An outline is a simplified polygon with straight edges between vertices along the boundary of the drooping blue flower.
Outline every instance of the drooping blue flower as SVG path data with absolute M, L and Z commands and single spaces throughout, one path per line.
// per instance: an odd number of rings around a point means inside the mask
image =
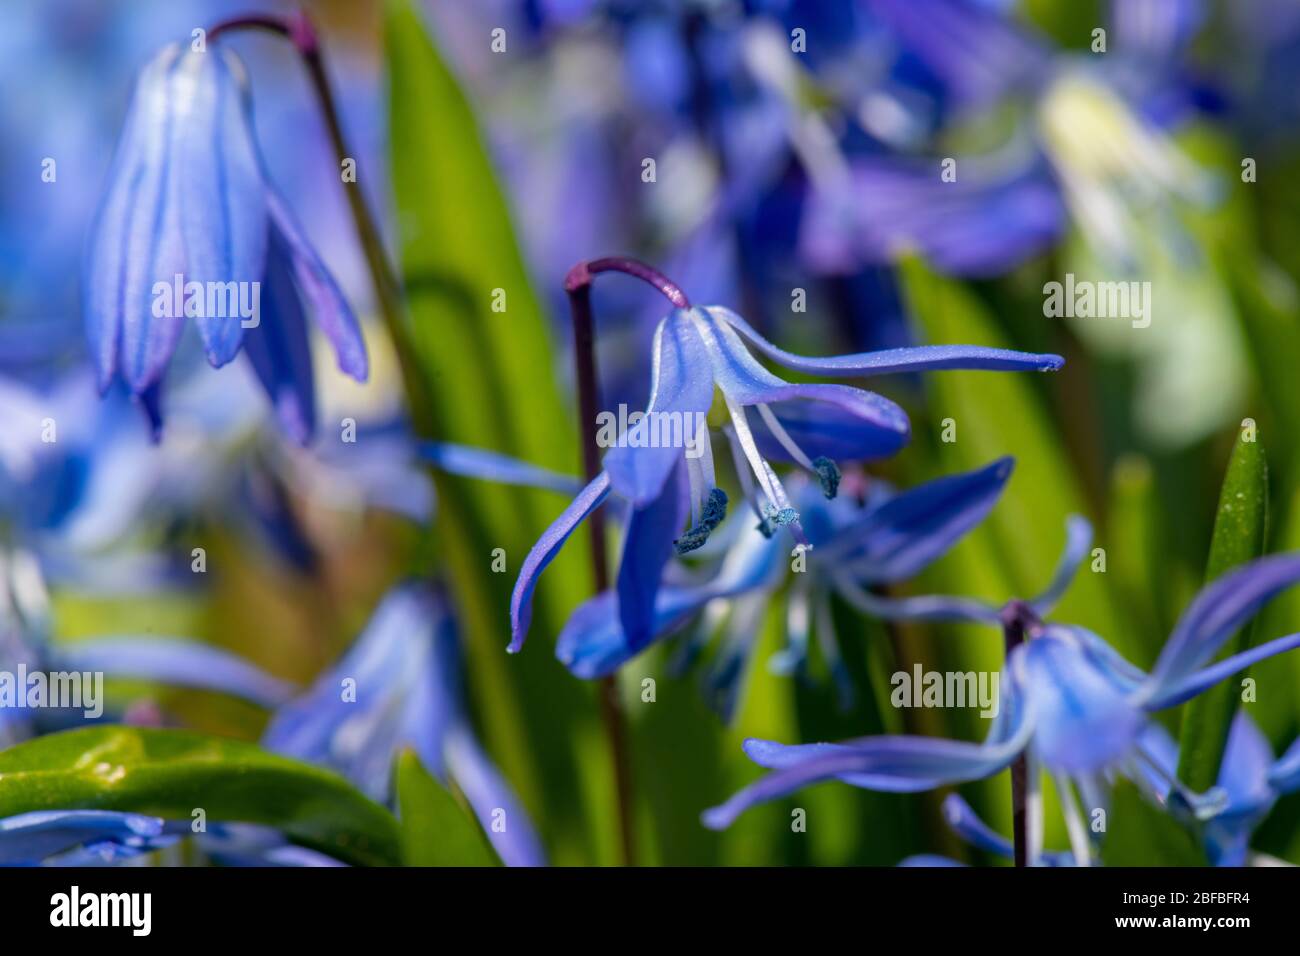
M 532 597 L 538 578 L 579 524 L 614 493 L 631 506 L 617 583 L 618 617 L 630 651 L 637 652 L 653 638 L 656 596 L 664 565 L 672 555 L 698 548 L 723 519 L 729 499 L 716 485 L 708 416 L 718 389 L 731 422 L 728 430 L 745 494 L 768 534 L 784 526 L 801 546 L 809 545 L 799 515 L 770 461 L 794 463 L 819 482 L 828 498 L 835 494 L 840 462 L 885 458 L 905 446 L 911 426 L 902 408 L 876 393 L 836 383 L 793 384 L 775 376 L 755 359 L 745 341 L 773 360 L 795 371 L 826 377 L 850 377 L 939 369 L 1054 370 L 1062 365 L 1061 357 L 974 346 L 928 346 L 819 358 L 800 357 L 775 346 L 732 311 L 719 307 L 676 309 L 660 323 L 655 335 L 651 395 L 645 415 L 618 438 L 604 457 L 604 467 L 542 536 L 523 562 L 511 602 L 512 653 L 522 648 L 530 622 Z
M 834 630 L 830 600 L 851 582 L 854 589 L 894 583 L 912 577 L 946 552 L 982 520 L 997 501 L 1013 467 L 1011 459 L 1000 459 L 979 470 L 940 478 L 898 493 L 875 483 L 865 503 L 843 496 L 827 501 L 818 485 L 803 479 L 793 488 L 810 546 L 801 569 L 790 574 L 786 550 L 754 526 L 747 528 L 728 552 L 717 574 L 704 584 L 663 583 L 657 594 L 652 642 L 670 636 L 698 618 L 706 606 L 729 600 L 734 605 L 722 646 L 706 683 L 724 718 L 729 718 L 758 633 L 753 617 L 763 612 L 779 587 L 789 579 L 787 645 L 771 663 L 781 673 L 804 675 L 811 639 L 816 638 L 845 705 L 853 695 Z M 612 673 L 641 651 L 626 639 L 615 611 L 616 593 L 606 592 L 585 602 L 574 612 L 557 639 L 556 655 L 577 676 L 591 680 Z M 691 656 L 697 647 L 694 641 L 686 649 Z
M 1275 761 L 1269 744 L 1247 713 L 1241 709 L 1234 718 L 1216 784 L 1223 800 L 1212 816 L 1201 821 L 1199 833 L 1211 864 L 1232 867 L 1247 865 L 1253 860 L 1249 845 L 1252 833 L 1265 818 L 1280 795 L 1300 788 L 1300 778 L 1288 778 L 1288 756 L 1300 753 L 1300 743 L 1294 744 L 1285 757 Z M 1136 779 L 1141 789 L 1158 804 L 1183 810 L 1182 800 L 1172 783 L 1177 776 L 1178 750 L 1175 741 L 1159 724 L 1151 723 L 1145 728 L 1140 742 L 1148 762 Z M 1012 842 L 993 831 L 958 794 L 949 794 L 941 808 L 945 822 L 965 843 L 1008 860 L 1013 858 Z M 900 861 L 903 866 L 958 866 L 963 864 L 944 857 L 917 856 Z M 1040 862 L 1049 866 L 1073 866 L 1077 864 L 1071 851 L 1041 853 Z
M 368 360 L 360 329 L 338 286 L 265 175 L 252 132 L 246 94 L 236 77 L 243 70 L 232 54 L 216 43 L 205 52 L 169 45 L 143 69 L 137 84 L 105 197 L 91 234 L 84 283 L 87 330 L 101 391 L 119 376 L 145 407 L 157 432 L 161 427 L 160 386 L 188 318 L 193 318 L 210 364 L 224 366 L 244 347 L 286 433 L 301 444 L 310 440 L 315 422 L 315 401 L 305 312 L 309 312 L 334 349 L 340 370 L 360 381 L 368 376 Z
M 1037 778 L 1040 766 L 1056 777 L 1077 860 L 1088 859 L 1084 827 L 1070 785 L 1074 784 L 1088 806 L 1102 805 L 1106 773 L 1120 772 L 1138 781 L 1158 766 L 1145 742 L 1151 713 L 1180 704 L 1257 661 L 1300 646 L 1300 634 L 1287 635 L 1215 662 L 1216 651 L 1272 596 L 1300 581 L 1300 554 L 1266 557 L 1225 575 L 1206 587 L 1185 611 L 1149 674 L 1127 662 L 1098 636 L 1083 628 L 1046 622 L 1040 617 L 1054 604 L 1088 546 L 1087 529 L 1075 521 L 1065 558 L 1047 595 L 1031 603 L 1013 601 L 1000 610 L 976 601 L 943 597 L 869 600 L 871 612 L 912 618 L 1014 623 L 1025 631 L 1025 641 L 1012 650 L 1002 670 L 999 709 L 984 743 L 909 736 L 868 737 L 837 744 L 786 745 L 751 738 L 744 746 L 752 760 L 775 771 L 704 815 L 705 825 L 722 829 L 746 808 L 822 780 L 837 779 L 870 789 L 911 792 L 992 776 L 1023 754 L 1028 759 L 1031 806 L 1041 815 Z M 1204 819 L 1222 810 L 1224 794 L 1195 795 L 1179 790 L 1179 798 Z M 1036 857 L 1041 828 L 1030 824 L 1030 858 Z
M 394 587 L 379 605 L 366 628 L 349 651 L 305 693 L 278 710 L 268 727 L 262 742 L 268 749 L 335 769 L 377 800 L 391 797 L 392 767 L 397 756 L 405 746 L 415 749 L 426 769 L 443 781 L 452 780 L 462 790 L 503 861 L 510 865 L 534 866 L 546 863 L 543 851 L 526 812 L 474 736 L 465 708 L 460 680 L 460 648 L 455 623 L 433 587 L 413 582 Z

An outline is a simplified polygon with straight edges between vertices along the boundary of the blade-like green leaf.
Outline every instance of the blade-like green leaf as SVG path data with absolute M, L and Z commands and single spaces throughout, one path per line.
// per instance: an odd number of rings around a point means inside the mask
M 0 818 L 33 811 L 64 809 L 98 809 L 124 811 L 189 821 L 200 807 L 209 821 L 265 824 L 281 831 L 291 840 L 350 863 L 362 865 L 396 865 L 400 860 L 397 823 L 392 814 L 331 772 L 270 753 L 250 743 L 172 730 L 106 726 L 50 734 L 0 752 Z
M 408 749 L 402 752 L 397 762 L 396 775 L 403 861 L 408 866 L 494 866 L 499 862 L 472 812 L 427 772 L 414 752 Z
M 946 418 L 955 426 L 955 441 L 939 440 L 933 447 L 942 471 L 970 470 L 1006 454 L 1016 457 L 1015 472 L 997 507 L 971 538 L 985 538 L 997 556 L 999 575 L 1014 590 L 1010 593 L 957 592 L 998 601 L 1031 597 L 1045 587 L 1065 541 L 1065 518 L 1072 513 L 1087 513 L 1079 481 L 1049 416 L 1033 373 L 946 371 L 926 376 L 930 417 L 937 433 Z M 965 286 L 935 273 L 913 258 L 901 264 L 900 274 L 909 307 L 931 344 L 966 344 L 1009 347 L 982 303 Z M 1084 564 L 1054 617 L 1091 628 L 1126 652 L 1104 573 L 1092 571 L 1091 562 Z M 1051 383 L 1059 385 L 1059 371 Z
M 1267 466 L 1261 443 L 1252 434 L 1239 436 L 1228 465 L 1220 496 L 1207 567 L 1206 582 L 1211 582 L 1229 570 L 1261 556 L 1265 547 L 1268 505 Z M 1193 791 L 1204 792 L 1216 783 L 1232 720 L 1239 702 L 1239 691 L 1235 681 L 1225 681 L 1189 702 L 1184 711 L 1180 734 L 1180 757 L 1178 775 Z M 1239 653 L 1251 647 L 1253 625 L 1247 625 L 1229 641 L 1221 656 Z
M 388 68 L 392 177 L 412 346 L 429 398 L 428 416 L 439 439 L 484 447 L 562 472 L 575 473 L 579 458 L 571 412 L 562 396 L 549 323 L 530 282 L 511 219 L 471 104 L 432 40 L 416 5 L 406 0 L 389 0 L 385 8 L 385 61 Z M 514 577 L 529 548 L 566 504 L 559 495 L 439 475 L 435 550 L 449 570 L 468 647 L 467 670 L 472 701 L 478 702 L 483 740 L 531 813 L 545 820 L 555 862 L 593 862 L 591 831 L 612 827 L 608 800 L 587 807 L 572 798 L 575 780 L 585 773 L 606 773 L 599 761 L 580 761 L 578 741 L 597 731 L 590 687 L 574 679 L 553 659 L 552 644 L 569 612 L 591 593 L 586 536 L 575 535 L 539 585 L 530 642 L 522 654 L 507 658 L 509 596 Z M 505 574 L 495 559 L 504 554 Z
M 1134 785 L 1121 779 L 1113 791 L 1101 856 L 1105 866 L 1128 867 L 1175 866 L 1205 867 L 1209 865 L 1205 852 L 1195 837 L 1169 814 L 1145 801 Z

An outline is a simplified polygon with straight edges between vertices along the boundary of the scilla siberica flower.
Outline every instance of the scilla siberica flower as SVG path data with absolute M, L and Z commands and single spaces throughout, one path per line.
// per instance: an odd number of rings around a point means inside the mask
M 199 853 L 224 866 L 333 867 L 346 865 L 323 853 L 289 843 L 281 832 L 269 827 L 235 823 L 212 823 L 204 833 L 193 834 L 191 820 L 172 820 L 136 813 L 100 810 L 55 810 L 30 812 L 0 819 L 0 866 L 96 866 L 128 864 L 141 855 L 171 848 L 184 839 L 191 839 Z
M 1239 710 L 1233 721 L 1216 784 L 1222 800 L 1221 807 L 1202 824 L 1201 836 L 1209 861 L 1216 866 L 1241 866 L 1269 859 L 1249 851 L 1251 833 L 1266 816 L 1280 796 L 1300 788 L 1300 739 L 1293 743 L 1284 756 L 1276 761 L 1267 740 L 1246 712 Z M 1159 724 L 1151 723 L 1143 730 L 1140 745 L 1151 761 L 1145 772 L 1136 778 L 1140 789 L 1159 804 L 1179 803 L 1172 783 L 1176 778 L 1178 751 L 1176 742 Z M 958 794 L 947 795 L 942 807 L 943 818 L 956 835 L 974 847 L 1009 860 L 1014 856 L 1011 842 L 988 826 Z M 943 856 L 917 855 L 901 860 L 900 866 L 961 866 L 959 862 Z M 1077 861 L 1071 852 L 1044 852 L 1039 859 L 1046 865 L 1075 866 Z
M 457 629 L 440 596 L 429 586 L 412 582 L 396 587 L 381 602 L 362 635 L 338 663 L 322 675 L 308 691 L 275 713 L 262 742 L 270 750 L 335 769 L 377 800 L 389 797 L 393 762 L 403 746 L 412 746 L 429 772 L 445 781 L 449 776 L 465 794 L 502 860 L 509 865 L 544 866 L 545 856 L 525 810 L 474 737 L 465 709 L 460 684 L 460 653 Z
M 875 460 L 897 453 L 910 438 L 910 422 L 901 407 L 876 393 L 840 384 L 793 384 L 773 375 L 754 358 L 744 340 L 773 360 L 795 371 L 824 376 L 857 376 L 940 369 L 1055 370 L 1063 364 L 1061 357 L 974 346 L 926 346 L 821 358 L 798 357 L 773 345 L 736 314 L 723 307 L 675 309 L 658 326 L 654 339 L 651 397 L 645 415 L 606 453 L 603 468 L 550 527 L 525 558 L 512 595 L 510 652 L 521 650 L 528 630 L 533 594 L 538 578 L 579 524 L 615 492 L 631 505 L 617 584 L 618 618 L 630 651 L 637 652 L 654 637 L 656 600 L 663 567 L 675 550 L 679 555 L 700 547 L 726 515 L 728 496 L 716 486 L 712 449 L 706 418 L 720 390 L 731 424 L 728 430 L 745 494 L 766 535 L 783 526 L 800 546 L 809 546 L 798 512 L 769 461 L 793 462 L 818 480 L 827 499 L 836 495 L 841 474 L 835 461 Z M 675 423 L 685 440 L 662 441 L 666 423 Z
M 340 370 L 360 381 L 368 376 L 367 353 L 357 322 L 337 285 L 265 174 L 255 143 L 246 95 L 235 75 L 243 73 L 239 60 L 215 43 L 204 52 L 169 45 L 146 66 L 137 82 L 106 194 L 90 236 L 84 291 L 88 335 L 101 391 L 119 376 L 144 406 L 157 432 L 161 429 L 160 385 L 188 317 L 194 320 L 210 364 L 224 366 L 244 348 L 288 436 L 304 444 L 311 438 L 315 421 L 314 392 L 305 308 L 333 346 Z
M 728 550 L 717 574 L 704 584 L 664 581 L 656 597 L 653 642 L 679 631 L 711 605 L 729 601 L 733 605 L 722 647 L 706 681 L 711 698 L 725 720 L 733 711 L 738 684 L 745 671 L 759 630 L 756 620 L 788 576 L 791 580 L 787 601 L 788 645 L 770 662 L 776 672 L 805 676 L 811 637 L 814 633 L 846 707 L 853 697 L 834 629 L 830 600 L 846 580 L 863 587 L 894 583 L 910 578 L 949 550 L 984 518 L 997 501 L 1011 473 L 1014 461 L 1005 457 L 972 472 L 942 477 L 898 493 L 877 481 L 863 489 L 865 502 L 848 493 L 828 501 L 810 480 L 792 484 L 792 498 L 800 506 L 801 520 L 811 547 L 802 573 L 789 575 L 786 551 L 776 538 L 765 538 L 755 526 L 747 526 Z M 557 640 L 557 655 L 576 676 L 592 679 L 612 673 L 636 654 L 624 636 L 614 610 L 615 594 L 607 591 L 583 603 L 569 619 Z M 683 649 L 682 664 L 693 657 L 699 642 L 690 639 Z
M 1300 554 L 1263 558 L 1222 577 L 1205 588 L 1183 614 L 1149 675 L 1126 661 L 1097 635 L 1083 628 L 1041 620 L 1062 592 L 1090 543 L 1090 530 L 1082 519 L 1074 519 L 1064 559 L 1047 594 L 1032 602 L 1012 601 L 1000 610 L 973 600 L 942 597 L 869 600 L 871 612 L 919 619 L 994 622 L 1023 629 L 1025 641 L 1012 649 L 1002 671 L 1000 708 L 984 743 L 906 736 L 868 737 L 837 744 L 786 745 L 751 738 L 744 743 L 750 759 L 775 771 L 704 814 L 705 825 L 723 829 L 748 807 L 823 780 L 836 779 L 876 791 L 911 792 L 992 776 L 1023 754 L 1028 759 L 1029 857 L 1035 860 L 1041 847 L 1041 802 L 1037 782 L 1039 766 L 1055 775 L 1077 860 L 1089 859 L 1085 829 L 1069 784 L 1075 783 L 1088 806 L 1103 806 L 1105 777 L 1118 771 L 1137 781 L 1160 766 L 1144 743 L 1150 713 L 1180 704 L 1259 660 L 1300 646 L 1300 634 L 1288 635 L 1210 664 L 1218 650 L 1270 597 L 1300 581 Z M 1179 799 L 1204 819 L 1222 810 L 1222 793 L 1203 797 L 1179 790 Z

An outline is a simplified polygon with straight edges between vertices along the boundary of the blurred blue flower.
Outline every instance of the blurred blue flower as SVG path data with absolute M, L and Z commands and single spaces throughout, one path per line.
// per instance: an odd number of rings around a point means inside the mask
M 305 444 L 315 429 L 315 400 L 305 307 L 334 348 L 340 369 L 359 381 L 368 375 L 366 348 L 358 324 L 336 283 L 265 176 L 253 136 L 238 59 L 215 44 L 209 52 L 169 45 L 146 66 L 138 81 L 108 187 L 92 232 L 86 265 L 85 300 L 88 333 L 101 391 L 118 376 L 144 405 L 156 432 L 161 429 L 160 387 L 188 316 L 194 318 L 209 362 L 217 368 L 231 361 L 243 345 L 287 435 Z
M 792 384 L 772 374 L 755 359 L 744 341 L 791 370 L 814 375 L 846 377 L 941 369 L 1054 370 L 1062 365 L 1061 357 L 974 346 L 928 346 L 819 358 L 802 357 L 776 347 L 728 308 L 707 307 L 675 310 L 661 322 L 654 339 L 652 393 L 644 416 L 617 438 L 603 460 L 604 468 L 546 531 L 524 560 L 511 602 L 512 653 L 523 647 L 531 615 L 532 596 L 539 576 L 581 522 L 615 492 L 631 506 L 617 583 L 619 621 L 631 653 L 641 650 L 655 635 L 655 599 L 664 566 L 674 551 L 681 554 L 700 547 L 725 516 L 728 498 L 717 486 L 707 417 L 714 403 L 715 386 L 721 392 L 730 420 L 729 432 L 745 496 L 760 517 L 765 534 L 785 526 L 802 547 L 809 543 L 787 492 L 768 460 L 793 462 L 818 480 L 828 498 L 834 497 L 839 478 L 838 462 L 885 458 L 905 446 L 911 425 L 901 407 L 875 393 L 839 384 Z M 752 428 L 745 408 L 756 408 L 758 419 Z
M 896 493 L 878 483 L 864 504 L 843 495 L 828 501 L 811 482 L 802 481 L 795 492 L 810 545 L 801 569 L 789 575 L 787 645 L 770 663 L 775 672 L 806 676 L 810 639 L 815 634 L 844 706 L 850 703 L 853 691 L 841 658 L 829 600 L 850 582 L 857 588 L 890 584 L 910 578 L 949 550 L 985 517 L 999 498 L 1014 464 L 1006 457 L 973 472 L 948 476 Z M 755 617 L 763 612 L 787 577 L 786 552 L 754 527 L 746 529 L 728 551 L 715 577 L 704 583 L 666 581 L 657 593 L 652 643 L 683 629 L 708 606 L 730 601 L 733 607 L 723 644 L 706 680 L 709 696 L 725 720 L 729 719 L 759 631 Z M 615 610 L 616 594 L 607 591 L 588 600 L 575 611 L 557 638 L 556 655 L 577 677 L 592 679 L 610 675 L 644 648 L 634 648 L 623 633 Z M 689 661 L 699 649 L 699 641 L 687 642 L 679 667 Z
M 1159 767 L 1145 743 L 1150 713 L 1180 704 L 1257 661 L 1300 646 L 1300 633 L 1280 638 L 1212 663 L 1217 651 L 1270 597 L 1300 581 L 1300 554 L 1263 558 L 1226 575 L 1206 587 L 1186 610 L 1148 675 L 1122 658 L 1098 636 L 1080 627 L 1044 622 L 1040 617 L 1054 604 L 1088 546 L 1087 527 L 1075 521 L 1062 565 L 1046 595 L 1032 602 L 1013 601 L 1000 610 L 975 601 L 952 598 L 869 599 L 871 611 L 908 618 L 997 622 L 1024 629 L 1025 641 L 1012 649 L 1002 670 L 999 709 L 984 743 L 902 736 L 869 737 L 838 744 L 785 745 L 751 738 L 744 746 L 752 760 L 775 771 L 703 815 L 707 826 L 722 829 L 746 808 L 822 780 L 837 779 L 870 789 L 911 792 L 992 776 L 1023 754 L 1028 758 L 1030 801 L 1040 814 L 1037 779 L 1040 765 L 1056 776 L 1077 860 L 1088 856 L 1083 827 L 1069 784 L 1076 784 L 1088 807 L 1103 805 L 1105 773 L 1121 772 L 1140 782 L 1143 774 Z M 1182 800 L 1203 820 L 1221 811 L 1225 794 L 1194 795 L 1170 780 Z
M 412 582 L 397 586 L 384 598 L 352 648 L 305 693 L 283 707 L 273 716 L 262 741 L 268 749 L 335 769 L 377 800 L 391 797 L 393 763 L 402 748 L 412 746 L 427 769 L 444 782 L 451 780 L 462 790 L 503 861 L 510 865 L 543 866 L 546 858 L 526 812 L 473 735 L 461 690 L 459 638 L 443 598 L 430 586 Z
M 58 810 L 31 812 L 0 819 L 0 866 L 33 866 L 48 862 L 75 865 L 104 865 L 118 862 L 168 846 L 176 841 L 176 837 L 167 833 L 163 819 L 140 814 L 98 810 Z
M 0 819 L 0 866 L 47 866 L 80 867 L 128 864 L 147 853 L 169 850 L 185 838 L 191 838 L 200 854 L 224 866 L 288 866 L 333 867 L 346 865 L 322 853 L 287 842 L 283 834 L 273 828 L 248 824 L 214 823 L 203 833 L 194 834 L 189 820 L 171 820 L 137 813 L 99 810 L 60 810 L 31 812 Z
M 1225 797 L 1222 807 L 1205 821 L 1201 835 L 1211 864 L 1218 866 L 1244 866 L 1250 863 L 1253 855 L 1249 845 L 1253 832 L 1268 814 L 1279 797 L 1300 788 L 1300 740 L 1295 741 L 1284 756 L 1275 760 L 1270 744 L 1244 709 L 1239 709 L 1231 726 L 1216 785 Z M 1175 778 L 1178 762 L 1178 747 L 1170 735 L 1157 725 L 1152 725 L 1143 740 L 1145 750 L 1150 755 L 1154 770 L 1143 782 L 1154 799 L 1174 807 L 1181 806 L 1181 797 L 1171 783 Z

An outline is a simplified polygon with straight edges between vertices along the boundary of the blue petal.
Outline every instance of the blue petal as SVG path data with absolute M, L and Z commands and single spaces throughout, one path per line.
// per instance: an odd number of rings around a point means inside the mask
M 546 866 L 546 858 L 539 839 L 525 810 L 508 784 L 466 728 L 458 727 L 449 732 L 445 739 L 447 766 L 451 777 L 462 790 L 501 859 L 509 866 Z M 501 819 L 496 811 L 505 811 Z M 504 829 L 498 830 L 497 824 L 502 824 Z
M 442 776 L 445 772 L 442 744 L 446 731 L 457 720 L 461 704 L 449 647 L 454 632 L 435 592 L 422 584 L 410 583 L 396 587 L 385 596 L 364 631 L 347 653 L 303 694 L 276 712 L 262 737 L 265 748 L 335 768 L 376 799 L 383 799 L 390 789 L 392 759 L 400 747 L 412 746 L 431 773 Z
M 185 281 L 202 283 L 209 296 L 195 321 L 211 365 L 222 366 L 235 357 L 243 339 L 243 318 L 228 308 L 210 309 L 212 288 L 220 284 L 241 283 L 248 289 L 264 279 L 268 238 L 266 191 L 243 93 L 225 60 L 229 52 L 189 52 L 183 54 L 176 72 L 173 137 L 170 161 L 174 164 L 175 186 L 169 201 L 176 206 L 180 235 L 186 259 Z M 129 356 L 129 339 L 123 343 Z
M 269 675 L 248 661 L 214 646 L 180 639 L 119 637 L 105 637 L 100 639 L 52 646 L 49 653 L 60 670 L 101 671 L 108 677 L 146 680 L 166 684 L 230 694 L 268 708 L 280 705 L 294 693 L 294 686 Z
M 287 247 L 283 236 L 273 228 L 271 232 L 265 274 L 262 285 L 259 324 L 245 331 L 244 348 L 286 434 L 299 445 L 307 445 L 313 436 L 316 424 L 314 379 L 308 331 L 290 270 Z
M 1179 684 L 1201 665 L 1212 659 L 1223 643 L 1276 594 L 1300 581 L 1300 554 L 1291 554 L 1263 558 L 1224 575 L 1202 590 L 1180 619 L 1151 672 L 1151 684 L 1145 691 L 1153 700 L 1168 696 L 1168 688 Z
M 267 209 L 274 231 L 283 242 L 288 254 L 298 291 L 308 306 L 310 315 L 334 350 L 338 368 L 357 381 L 367 381 L 369 368 L 366 345 L 358 322 L 332 275 L 305 236 L 287 206 L 274 190 L 268 187 L 266 194 Z
M 1017 648 L 1012 664 L 1024 667 L 1026 692 L 1037 723 L 1033 749 L 1048 768 L 1073 774 L 1091 772 L 1111 766 L 1131 751 L 1145 722 L 1143 713 L 1131 700 L 1134 682 L 1116 671 L 1109 661 L 1097 655 L 1092 644 L 1078 637 L 1079 630 L 1049 625 L 1044 633 Z
M 812 555 L 816 561 L 826 561 L 837 567 L 850 567 L 853 579 L 863 584 L 899 581 L 913 576 L 956 544 L 959 539 L 982 521 L 998 500 L 1015 464 L 1012 458 L 1002 458 L 979 470 L 939 478 L 892 497 L 843 530 Z
M 1168 678 L 1159 682 L 1152 681 L 1144 688 L 1140 699 L 1148 710 L 1159 710 L 1182 703 L 1203 692 L 1210 687 L 1267 658 L 1300 647 L 1300 633 L 1270 641 L 1244 652 L 1229 657 L 1201 670 L 1176 678 Z
M 531 617 L 532 596 L 540 575 L 559 552 L 576 527 L 601 504 L 609 494 L 611 479 L 608 472 L 601 472 L 578 495 L 544 533 L 525 558 L 513 590 L 511 604 L 511 640 L 507 650 L 513 653 L 522 649 Z
M 1228 802 L 1225 814 L 1253 817 L 1273 804 L 1276 794 L 1269 781 L 1274 762 L 1272 748 L 1263 734 L 1244 710 L 1239 710 L 1233 720 L 1216 785 L 1227 794 Z
M 1033 608 L 1040 616 L 1046 616 L 1061 599 L 1076 575 L 1079 566 L 1088 553 L 1092 540 L 1092 526 L 1084 517 L 1073 515 L 1067 519 L 1067 541 L 1050 582 L 1043 592 L 1030 603 Z
M 1009 859 L 1013 858 L 1013 846 L 1009 840 L 992 830 L 958 794 L 947 795 L 942 805 L 942 813 L 946 823 L 964 841 L 981 850 Z
M 674 632 L 712 600 L 734 597 L 772 584 L 783 572 L 784 544 L 775 538 L 766 539 L 751 527 L 725 561 L 722 569 L 712 581 L 700 587 L 661 586 L 656 597 L 652 641 Z M 638 653 L 626 639 L 617 613 L 616 598 L 612 592 L 605 592 L 584 602 L 567 621 L 557 640 L 556 657 L 578 678 L 593 679 L 611 674 Z
M 634 655 L 653 639 L 655 628 L 655 601 L 664 569 L 674 552 L 673 543 L 689 514 L 689 484 L 684 462 L 679 462 L 657 499 L 644 507 L 634 507 L 628 521 L 617 580 L 619 619 L 629 649 Z
M 1028 353 L 991 347 L 946 345 L 913 347 L 820 358 L 804 357 L 781 349 L 763 337 L 737 314 L 723 307 L 710 307 L 706 311 L 722 322 L 732 327 L 772 359 L 789 368 L 807 373 L 828 376 L 858 376 L 920 371 L 951 370 L 1052 371 L 1060 368 L 1065 361 L 1058 355 Z
M 1014 20 L 964 0 L 869 0 L 867 7 L 901 46 L 921 63 L 942 83 L 947 97 L 964 106 L 986 105 L 1018 86 L 1031 88 L 1046 80 L 1045 72 L 1052 64 L 1051 50 L 1017 26 Z
M 912 792 L 931 789 L 944 784 L 978 779 L 993 775 L 1010 764 L 1029 742 L 1035 725 L 1011 681 L 1003 684 L 1003 707 L 984 744 L 934 738 L 903 736 L 869 737 L 843 743 L 786 747 L 772 742 L 747 740 L 746 752 L 780 768 L 739 792 L 724 804 L 704 812 L 703 824 L 712 829 L 724 829 L 744 810 L 758 803 L 780 798 L 805 786 L 833 778 L 871 789 L 895 792 Z
M 850 604 L 867 615 L 883 620 L 935 621 L 999 624 L 1000 620 L 999 609 L 978 599 L 943 595 L 927 595 L 899 598 L 882 597 L 869 592 L 846 574 L 831 570 L 835 591 Z
M 137 82 L 105 197 L 91 231 L 84 284 L 87 328 L 101 392 L 109 386 L 115 372 L 120 371 L 134 393 L 141 393 L 160 378 L 176 346 L 184 317 L 176 314 L 153 316 L 154 282 L 171 283 L 176 274 L 185 272 L 184 246 L 180 237 L 179 211 L 172 199 L 175 157 L 172 152 L 178 93 L 175 75 L 182 58 L 177 45 L 165 49 L 144 68 Z
M 606 453 L 603 465 L 613 489 L 636 506 L 645 506 L 657 498 L 675 463 L 685 454 L 685 443 L 680 446 L 659 439 L 665 424 L 679 423 L 683 442 L 695 440 L 695 425 L 710 409 L 713 398 L 713 381 L 703 342 L 686 314 L 678 310 L 663 320 L 656 329 L 653 349 L 652 388 L 646 416 L 628 430 L 617 445 Z
M 50 856 L 88 845 L 111 844 L 133 854 L 148 851 L 163 835 L 163 820 L 139 814 L 99 810 L 58 810 L 32 812 L 0 819 L 0 865 L 37 865 Z
M 902 409 L 884 397 L 868 391 L 837 384 L 791 384 L 777 377 L 758 363 L 729 323 L 734 316 L 723 309 L 713 308 L 691 310 L 712 365 L 715 380 L 729 400 L 737 405 L 776 404 L 798 399 L 817 402 L 815 414 L 828 414 L 842 442 L 847 423 L 852 422 L 853 443 L 848 453 L 840 457 L 858 460 L 884 457 L 901 450 L 910 436 L 910 423 Z M 773 408 L 779 418 L 792 415 L 784 407 Z
M 425 441 L 418 444 L 417 453 L 420 459 L 448 473 L 471 478 L 527 487 L 536 487 L 571 495 L 577 494 L 584 485 L 579 479 L 558 473 L 490 450 L 450 443 Z
M 1268 780 L 1271 786 L 1280 792 L 1289 793 L 1300 788 L 1300 737 L 1298 737 L 1271 769 Z
M 877 459 L 891 454 L 899 444 L 895 434 L 881 435 L 880 427 L 874 419 L 864 419 L 861 414 L 824 401 L 782 401 L 770 409 L 792 442 L 810 459 L 824 457 L 835 462 L 847 462 Z M 763 418 L 758 416 L 750 419 L 750 427 L 762 455 L 770 461 L 790 463 L 795 460 L 785 446 L 774 436 Z

